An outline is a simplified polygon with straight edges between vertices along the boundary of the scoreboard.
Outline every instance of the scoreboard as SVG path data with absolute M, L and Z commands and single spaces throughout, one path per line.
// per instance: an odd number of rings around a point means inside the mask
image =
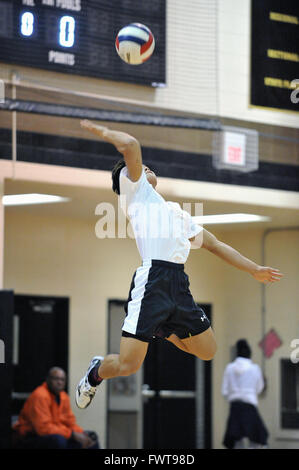
M 299 112 L 299 64 L 299 0 L 252 0 L 251 37 L 251 105 L 275 110 Z
M 60 72 L 154 86 L 163 86 L 165 82 L 166 16 L 166 0 L 0 0 L 0 62 L 17 64 Z M 149 27 L 154 34 L 156 45 L 154 53 L 150 60 L 139 66 L 128 65 L 119 58 L 115 49 L 115 39 L 118 32 L 122 27 L 133 22 L 143 23 Z

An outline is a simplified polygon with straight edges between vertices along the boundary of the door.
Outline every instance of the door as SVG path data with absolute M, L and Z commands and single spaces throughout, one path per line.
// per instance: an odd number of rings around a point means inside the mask
M 107 449 L 137 449 L 141 447 L 141 420 L 142 402 L 141 398 L 142 376 L 142 369 L 137 372 L 127 377 L 117 377 L 108 380 L 107 425 Z M 123 321 L 125 320 L 124 301 L 118 300 L 110 300 L 108 308 L 108 353 L 118 353 L 121 339 Z
M 204 362 L 182 351 L 169 342 L 157 338 L 150 345 L 144 364 L 144 382 L 142 391 L 143 399 L 143 448 L 148 449 L 182 449 L 211 448 L 211 361 Z M 200 305 L 204 310 L 211 321 L 211 305 Z
M 0 385 L 0 449 L 5 449 L 10 447 L 11 427 L 11 402 L 12 380 L 12 341 L 14 298 L 13 291 L 4 290 L 0 292 Z
M 144 400 L 143 423 L 144 449 L 194 449 L 196 445 L 196 414 L 195 391 L 195 357 L 185 353 L 166 341 L 157 339 L 150 344 L 147 356 L 144 365 L 144 379 L 143 392 Z
M 13 375 L 13 415 L 18 415 L 26 399 L 33 390 L 45 380 L 48 370 L 54 366 L 58 366 L 68 372 L 68 321 L 69 299 L 62 297 L 56 297 L 25 295 L 15 295 L 14 321 L 13 324 L 14 336 L 13 359 L 14 374 Z

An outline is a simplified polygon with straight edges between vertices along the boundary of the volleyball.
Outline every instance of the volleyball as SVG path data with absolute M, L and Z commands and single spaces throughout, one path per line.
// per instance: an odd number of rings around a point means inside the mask
M 133 23 L 124 27 L 118 32 L 115 43 L 116 50 L 121 59 L 125 62 L 131 65 L 138 65 L 143 63 L 151 57 L 155 47 L 155 40 L 153 34 L 147 26 L 139 23 Z

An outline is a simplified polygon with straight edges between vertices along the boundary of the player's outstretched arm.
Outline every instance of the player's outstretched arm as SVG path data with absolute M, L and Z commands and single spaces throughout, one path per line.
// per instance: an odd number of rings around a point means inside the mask
M 279 281 L 283 275 L 278 271 L 280 270 L 269 267 L 261 266 L 245 257 L 232 247 L 220 241 L 211 233 L 204 229 L 203 232 L 202 247 L 214 254 L 233 266 L 250 274 L 258 281 L 264 283 L 271 283 Z
M 128 134 L 120 131 L 114 131 L 104 126 L 96 124 L 88 120 L 83 120 L 79 123 L 83 129 L 87 130 L 100 137 L 105 141 L 110 143 L 114 145 L 117 149 L 123 156 L 127 167 L 130 178 L 132 181 L 136 181 L 139 179 L 142 172 L 142 157 L 141 148 L 139 142 L 135 138 Z

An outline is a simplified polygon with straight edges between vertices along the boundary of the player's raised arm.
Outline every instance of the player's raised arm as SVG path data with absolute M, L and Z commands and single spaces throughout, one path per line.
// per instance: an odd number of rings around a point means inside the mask
M 232 247 L 220 241 L 211 233 L 204 229 L 203 234 L 202 247 L 216 255 L 231 265 L 252 275 L 258 282 L 266 283 L 279 281 L 283 275 L 282 275 L 278 269 L 259 265 L 245 257 Z
M 139 142 L 135 138 L 128 134 L 120 131 L 115 131 L 108 128 L 104 126 L 96 124 L 88 120 L 82 120 L 80 124 L 82 128 L 91 132 L 100 137 L 105 141 L 110 143 L 114 145 L 117 149 L 123 156 L 128 170 L 129 176 L 132 181 L 136 181 L 139 179 L 142 172 L 142 157 L 141 148 Z

